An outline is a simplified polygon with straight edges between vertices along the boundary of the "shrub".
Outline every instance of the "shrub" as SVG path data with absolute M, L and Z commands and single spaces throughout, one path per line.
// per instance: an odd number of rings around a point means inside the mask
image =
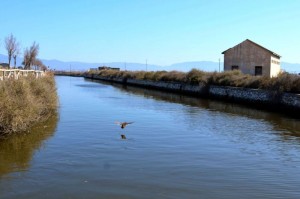
M 205 72 L 197 69 L 193 69 L 187 73 L 176 71 L 169 71 L 171 72 L 163 71 L 152 72 L 140 71 L 124 71 L 106 70 L 98 72 L 99 75 L 107 77 L 118 77 L 145 80 L 160 81 L 181 82 L 193 84 L 205 84 L 209 85 L 230 86 L 236 87 L 255 88 L 274 90 L 280 92 L 287 92 L 300 93 L 300 76 L 298 75 L 286 73 L 282 73 L 277 77 L 272 78 L 263 76 L 253 76 L 244 74 L 239 70 L 220 72 L 222 73 L 214 72 Z
M 185 74 L 184 72 L 174 71 L 170 71 L 170 72 L 163 74 L 161 78 L 162 81 L 180 82 L 184 82 L 185 80 Z
M 206 73 L 200 70 L 194 69 L 193 69 L 187 73 L 186 76 L 186 80 L 188 83 L 195 84 L 202 83 L 206 84 L 208 79 L 209 73 Z
M 53 76 L 49 74 L 45 77 L 37 79 L 33 78 L 22 78 L 18 80 L 9 80 L 0 82 L 0 135 L 5 135 L 13 133 L 25 131 L 31 126 L 37 122 L 44 121 L 52 115 L 56 111 L 57 107 L 57 96 L 55 82 Z
M 300 93 L 300 78 L 298 75 L 286 73 L 280 73 L 278 77 L 274 78 L 274 80 L 272 83 L 272 87 L 276 89 L 276 90 L 288 92 L 295 92 Z
M 153 81 L 161 81 L 162 77 L 167 73 L 169 72 L 165 71 L 158 71 L 156 72 L 155 72 L 152 78 Z
M 146 72 L 144 75 L 144 80 L 153 80 L 153 79 L 155 72 L 151 71 L 150 72 Z

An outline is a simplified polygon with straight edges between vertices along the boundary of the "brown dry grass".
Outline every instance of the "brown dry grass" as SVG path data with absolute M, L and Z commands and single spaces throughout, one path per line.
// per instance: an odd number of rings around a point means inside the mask
M 13 133 L 25 131 L 31 126 L 40 121 L 43 121 L 50 117 L 56 110 L 58 101 L 56 90 L 56 87 L 53 75 L 48 74 L 44 77 L 39 79 L 31 78 L 22 78 L 18 80 L 9 80 L 0 82 L 0 135 L 5 135 Z
M 197 69 L 193 69 L 187 73 L 176 71 L 169 71 L 171 72 L 163 71 L 152 72 L 140 71 L 123 71 L 107 70 L 95 72 L 92 73 L 98 75 L 113 78 L 117 77 L 120 78 L 128 78 L 144 80 L 160 81 L 177 82 L 187 83 L 192 84 L 213 85 L 226 86 L 238 87 L 273 90 L 280 92 L 285 92 L 300 93 L 300 76 L 295 74 L 283 73 L 279 74 L 278 77 L 273 78 L 260 76 L 254 76 L 243 74 L 239 70 L 220 72 L 222 73 L 214 72 L 205 72 Z

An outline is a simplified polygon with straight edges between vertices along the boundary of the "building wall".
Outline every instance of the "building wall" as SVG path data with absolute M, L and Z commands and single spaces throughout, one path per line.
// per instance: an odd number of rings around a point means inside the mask
M 280 59 L 276 58 L 278 57 L 271 56 L 271 70 L 270 75 L 271 77 L 275 77 L 279 74 L 281 70 L 280 63 Z
M 262 75 L 269 76 L 274 75 L 272 76 L 276 76 L 277 71 L 280 70 L 280 64 L 278 70 L 278 65 L 271 71 L 270 67 L 271 65 L 271 52 L 268 51 L 258 46 L 247 40 L 243 42 L 232 48 L 228 50 L 224 53 L 224 69 L 225 71 L 232 70 L 232 66 L 236 65 L 239 66 L 239 71 L 240 69 L 243 73 L 248 74 L 255 75 L 255 66 L 262 66 Z

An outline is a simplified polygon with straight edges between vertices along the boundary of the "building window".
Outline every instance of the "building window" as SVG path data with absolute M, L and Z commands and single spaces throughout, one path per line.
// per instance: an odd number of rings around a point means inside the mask
M 280 62 L 276 60 L 271 59 L 273 60 L 270 61 L 274 64 L 280 65 Z
M 232 65 L 232 70 L 239 70 L 239 66 L 235 65 Z
M 262 74 L 262 66 L 255 66 L 255 76 L 261 76 Z

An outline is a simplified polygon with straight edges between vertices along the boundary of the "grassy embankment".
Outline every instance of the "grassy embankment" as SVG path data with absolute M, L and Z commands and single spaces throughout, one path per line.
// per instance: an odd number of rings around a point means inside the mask
M 58 76 L 71 76 L 78 77 L 83 76 L 84 72 L 80 71 L 54 71 L 54 74 Z
M 256 76 L 246 75 L 237 70 L 233 71 L 227 71 L 219 73 L 215 72 L 204 72 L 196 69 L 192 69 L 192 70 L 186 73 L 185 72 L 171 71 L 170 72 L 164 71 L 151 72 L 141 71 L 122 71 L 108 70 L 88 72 L 90 74 L 101 75 L 99 76 L 114 78 L 128 78 L 144 80 L 160 81 L 177 82 L 192 84 L 213 85 L 224 86 L 228 86 L 250 88 L 259 89 L 272 90 L 280 92 L 300 93 L 300 76 L 295 74 L 282 73 L 277 77 L 272 78 L 261 76 Z
M 24 77 L 17 80 L 8 80 L 0 82 L 0 136 L 5 136 L 14 133 L 27 131 L 26 130 L 30 127 L 37 123 L 37 122 L 41 122 L 46 120 L 57 111 L 58 99 L 56 89 L 55 81 L 53 75 L 49 73 L 45 77 L 37 79 L 30 77 Z

